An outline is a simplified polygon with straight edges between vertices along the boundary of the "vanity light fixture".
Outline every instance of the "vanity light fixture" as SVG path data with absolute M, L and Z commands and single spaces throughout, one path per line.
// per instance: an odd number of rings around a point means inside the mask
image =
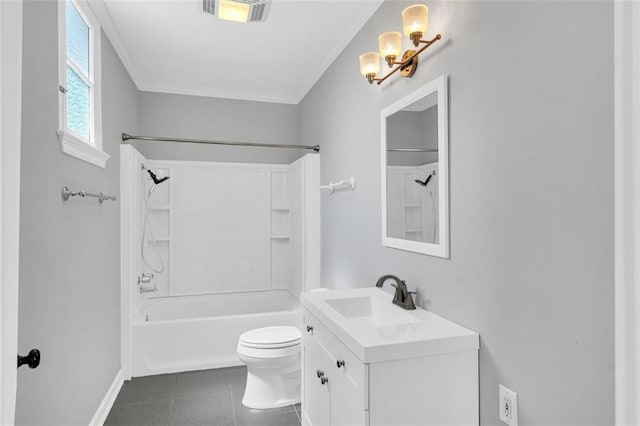
M 429 12 L 428 7 L 422 3 L 405 8 L 402 13 L 403 27 L 404 34 L 412 40 L 413 45 L 417 48 L 422 44 L 421 48 L 417 50 L 406 50 L 402 55 L 400 61 L 396 61 L 402 51 L 402 35 L 398 32 L 386 32 L 379 35 L 379 52 L 365 52 L 359 58 L 361 72 L 371 84 L 375 81 L 379 85 L 396 72 L 400 70 L 402 77 L 412 77 L 417 69 L 420 54 L 435 42 L 441 39 L 441 35 L 437 34 L 430 40 L 422 40 L 423 35 L 428 31 Z M 381 78 L 375 78 L 380 70 L 380 60 L 381 56 L 392 70 Z

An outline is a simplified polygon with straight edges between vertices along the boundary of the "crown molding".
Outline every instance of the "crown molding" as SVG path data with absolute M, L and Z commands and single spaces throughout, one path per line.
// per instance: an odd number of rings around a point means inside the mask
M 90 0 L 89 4 L 98 21 L 135 85 L 139 91 L 183 95 L 219 98 L 249 101 L 288 104 L 299 104 L 360 30 L 385 0 L 368 0 L 363 3 L 363 11 L 353 22 L 349 29 L 331 51 L 297 95 L 263 94 L 239 91 L 215 89 L 210 87 L 187 86 L 152 83 L 144 80 L 138 72 L 125 47 L 119 30 L 104 0 Z

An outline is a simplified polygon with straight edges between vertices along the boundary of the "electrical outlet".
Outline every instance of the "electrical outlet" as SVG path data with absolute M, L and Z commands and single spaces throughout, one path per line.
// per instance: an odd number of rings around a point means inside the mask
M 517 426 L 518 424 L 517 395 L 518 394 L 505 387 L 499 384 L 499 417 L 501 421 L 510 426 Z

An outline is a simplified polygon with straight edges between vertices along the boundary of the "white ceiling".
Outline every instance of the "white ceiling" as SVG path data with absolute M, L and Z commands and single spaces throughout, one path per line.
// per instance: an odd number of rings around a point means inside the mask
M 266 22 L 242 24 L 224 21 L 202 12 L 202 0 L 92 0 L 91 6 L 139 90 L 249 100 L 297 104 L 315 83 L 381 4 L 383 0 L 272 0 Z M 357 70 L 359 58 L 353 57 L 353 65 Z

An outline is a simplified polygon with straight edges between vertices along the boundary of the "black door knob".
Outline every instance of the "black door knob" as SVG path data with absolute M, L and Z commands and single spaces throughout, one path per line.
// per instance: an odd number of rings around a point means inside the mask
M 32 349 L 27 356 L 22 356 L 18 355 L 17 360 L 17 366 L 18 368 L 25 364 L 26 364 L 32 369 L 38 367 L 40 363 L 40 357 L 41 357 L 39 349 Z

